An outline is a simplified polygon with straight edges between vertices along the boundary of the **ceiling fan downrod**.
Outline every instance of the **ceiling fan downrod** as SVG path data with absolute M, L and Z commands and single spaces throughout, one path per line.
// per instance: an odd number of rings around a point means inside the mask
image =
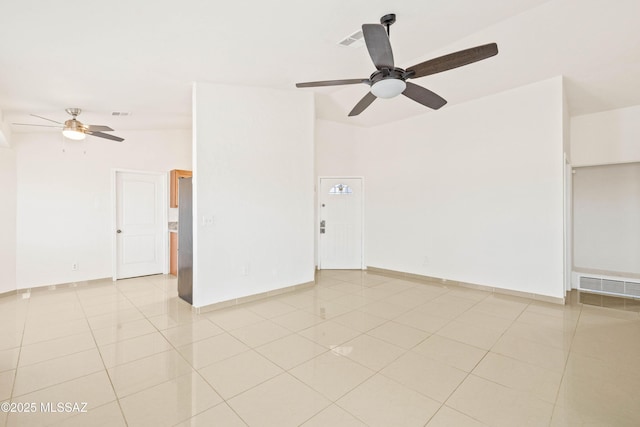
M 385 16 L 381 17 L 380 22 L 382 25 L 386 27 L 388 37 L 390 37 L 390 26 L 394 23 L 396 22 L 396 15 L 392 13 L 391 14 L 383 15 Z

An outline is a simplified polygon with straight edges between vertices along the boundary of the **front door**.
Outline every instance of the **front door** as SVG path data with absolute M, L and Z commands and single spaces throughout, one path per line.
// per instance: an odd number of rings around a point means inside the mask
M 319 192 L 319 265 L 319 269 L 363 269 L 362 244 L 362 235 L 363 191 L 362 178 L 321 178 Z
M 163 273 L 163 238 L 166 225 L 162 223 L 163 216 L 162 212 L 163 192 L 166 176 L 162 174 L 123 172 L 116 172 L 116 278 L 121 279 L 146 275 L 159 274 Z

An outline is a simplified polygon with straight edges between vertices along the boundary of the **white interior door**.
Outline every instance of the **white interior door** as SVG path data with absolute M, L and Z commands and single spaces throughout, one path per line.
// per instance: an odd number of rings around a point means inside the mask
M 164 174 L 152 174 L 128 172 L 116 172 L 116 277 L 119 279 L 163 273 L 164 250 L 163 237 L 166 226 L 162 221 L 164 185 L 166 178 Z
M 321 178 L 319 194 L 319 218 L 320 222 L 319 247 L 319 269 L 363 269 L 362 244 L 363 188 L 362 178 Z

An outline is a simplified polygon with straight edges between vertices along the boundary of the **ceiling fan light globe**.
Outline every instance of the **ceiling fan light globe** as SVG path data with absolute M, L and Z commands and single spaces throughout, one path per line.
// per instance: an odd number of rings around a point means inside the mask
M 83 132 L 71 129 L 64 129 L 62 132 L 64 137 L 74 140 L 82 140 L 86 138 L 86 134 L 83 133 Z
M 373 93 L 376 97 L 385 99 L 392 98 L 401 94 L 406 88 L 406 84 L 404 80 L 394 78 L 387 79 L 381 80 L 373 84 L 371 88 L 371 93 Z
M 75 118 L 65 121 L 63 132 L 62 132 L 65 137 L 74 140 L 83 140 L 86 136 L 83 130 L 83 125 L 78 121 Z

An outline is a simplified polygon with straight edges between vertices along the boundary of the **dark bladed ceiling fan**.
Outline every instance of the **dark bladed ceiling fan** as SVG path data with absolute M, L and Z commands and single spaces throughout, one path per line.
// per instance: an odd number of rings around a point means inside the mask
M 404 70 L 395 66 L 393 55 L 389 39 L 389 28 L 396 20 L 395 14 L 387 14 L 380 19 L 381 24 L 362 24 L 362 31 L 369 54 L 376 68 L 369 78 L 322 81 L 299 83 L 295 86 L 299 88 L 359 84 L 366 84 L 371 86 L 370 92 L 365 95 L 350 112 L 348 116 L 355 116 L 361 113 L 377 98 L 391 98 L 401 94 L 421 104 L 433 109 L 440 109 L 447 101 L 432 91 L 406 80 L 414 79 L 456 68 L 494 56 L 498 53 L 497 43 L 491 43 L 456 52 L 420 63 Z
M 120 142 L 125 140 L 124 139 L 104 132 L 114 131 L 115 130 L 107 126 L 97 125 L 86 125 L 77 120 L 77 116 L 83 111 L 78 108 L 67 108 L 65 111 L 73 117 L 67 120 L 63 123 L 57 121 L 33 114 L 30 115 L 57 124 L 57 126 L 49 125 L 30 124 L 22 123 L 11 123 L 17 125 L 29 126 L 48 127 L 61 128 L 64 136 L 70 139 L 77 140 L 82 140 L 88 135 L 107 139 Z

